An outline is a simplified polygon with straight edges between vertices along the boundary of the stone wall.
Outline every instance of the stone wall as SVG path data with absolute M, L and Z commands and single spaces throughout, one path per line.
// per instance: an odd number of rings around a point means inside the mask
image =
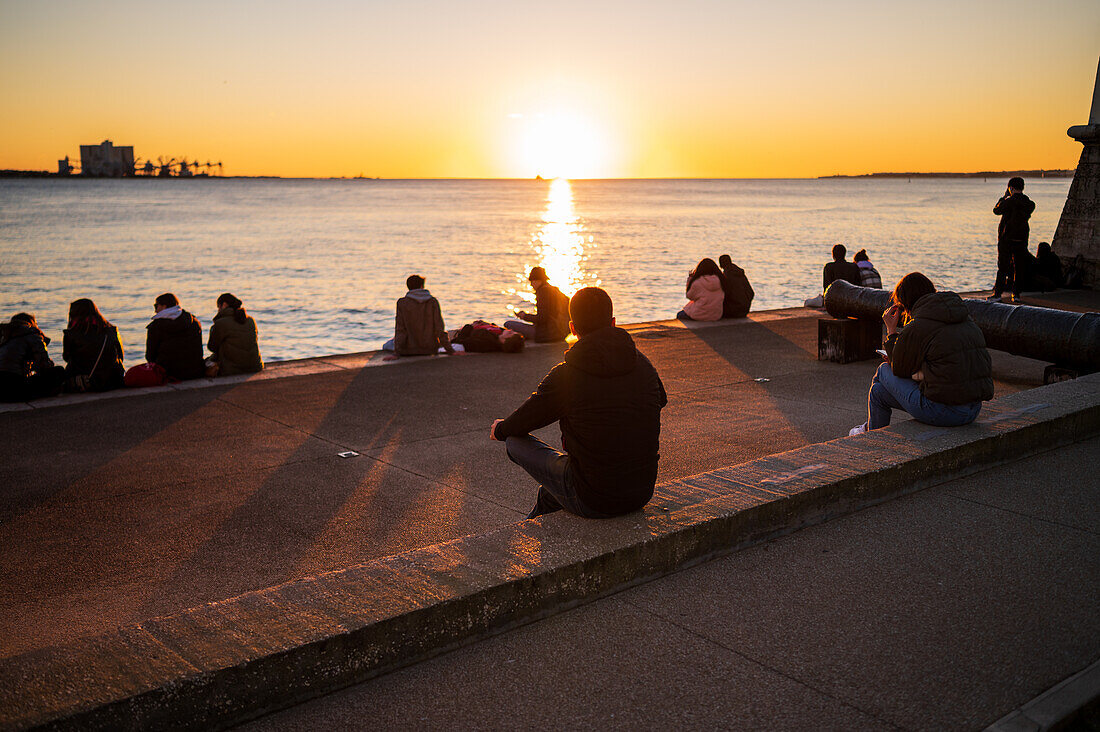
M 1052 243 L 1053 250 L 1062 260 L 1064 267 L 1071 265 L 1078 254 L 1082 255 L 1086 274 L 1085 284 L 1092 288 L 1100 287 L 1100 140 L 1084 141 L 1084 147 Z

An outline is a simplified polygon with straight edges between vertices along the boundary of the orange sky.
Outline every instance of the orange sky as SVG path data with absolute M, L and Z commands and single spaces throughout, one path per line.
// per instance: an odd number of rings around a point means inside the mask
M 570 177 L 806 177 L 879 171 L 954 171 L 1074 167 L 1081 148 L 1064 131 L 1087 120 L 1100 45 L 1100 3 L 1082 0 L 975 2 L 865 0 L 742 2 L 725 0 L 667 2 L 377 1 L 147 3 L 0 0 L 0 168 L 53 169 L 58 158 L 103 139 L 134 146 L 138 157 L 173 156 L 224 161 L 226 174 L 302 176 L 491 177 L 562 175 Z

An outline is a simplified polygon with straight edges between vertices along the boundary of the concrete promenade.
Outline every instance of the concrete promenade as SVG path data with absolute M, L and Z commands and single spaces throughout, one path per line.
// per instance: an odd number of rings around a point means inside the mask
M 561 355 L 561 346 L 545 346 L 517 355 L 492 354 L 413 359 L 375 368 L 363 368 L 377 353 L 292 364 L 293 371 L 324 370 L 306 375 L 132 394 L 52 408 L 0 413 L 3 444 L 21 446 L 4 457 L 9 488 L 0 500 L 0 658 L 349 565 L 471 534 L 523 519 L 534 499 L 534 482 L 506 458 L 502 445 L 486 439 L 488 426 L 520 403 Z M 876 362 L 841 365 L 816 361 L 816 311 L 765 312 L 745 321 L 688 329 L 673 321 L 630 328 L 662 376 L 671 401 L 663 414 L 661 482 L 840 437 L 864 418 L 866 390 Z M 998 396 L 1041 383 L 1042 364 L 997 354 Z M 541 436 L 557 444 L 557 430 L 550 427 Z M 361 456 L 345 459 L 336 454 L 351 450 Z
M 1096 469 L 1100 440 L 1096 438 L 941 485 L 720 558 L 244 725 L 246 732 L 327 729 L 647 729 L 964 730 L 985 728 L 1100 657 L 1100 514 L 1096 481 L 1082 476 L 1087 464 Z M 1081 705 L 1083 696 L 1072 693 L 1061 705 Z M 1092 692 L 1100 691 L 1100 673 L 1093 673 Z M 1002 729 L 1036 730 L 1036 725 Z
M 408 360 L 374 369 L 376 353 L 281 364 L 259 378 L 124 394 L 0 412 L 0 431 L 8 444 L 20 445 L 5 462 L 11 485 L 0 506 L 0 659 L 76 640 L 213 601 L 511 524 L 527 513 L 534 485 L 485 435 L 490 422 L 515 407 L 561 354 L 561 347 L 537 347 L 520 356 L 490 355 Z M 863 416 L 866 387 L 876 363 L 840 365 L 816 362 L 816 313 L 796 309 L 757 314 L 747 321 L 686 328 L 674 321 L 629 327 L 663 376 L 670 396 L 662 440 L 661 482 L 844 436 Z M 1037 491 L 1066 486 L 1065 513 L 1079 520 L 1061 523 L 1078 532 L 1095 482 L 1064 467 L 1095 454 L 1095 441 L 1051 452 L 1052 466 L 1035 470 Z M 998 398 L 1039 384 L 1044 364 L 999 353 L 994 356 Z M 1077 663 L 1080 652 L 1028 679 L 1029 689 Z M 1077 310 L 1090 307 L 1089 293 L 1064 293 L 1059 306 Z M 957 525 L 929 519 L 927 529 L 952 527 L 939 544 L 959 544 Z M 1034 574 L 1041 587 L 1071 585 L 1071 577 Z M 1069 572 L 1096 572 L 1095 550 L 1090 563 L 1071 565 Z M 1054 599 L 1096 606 L 1096 596 Z M 1052 557 L 1036 551 L 1036 564 L 1050 563 Z M 1002 509 L 1029 516 L 1020 506 Z M 361 455 L 339 458 L 346 449 Z

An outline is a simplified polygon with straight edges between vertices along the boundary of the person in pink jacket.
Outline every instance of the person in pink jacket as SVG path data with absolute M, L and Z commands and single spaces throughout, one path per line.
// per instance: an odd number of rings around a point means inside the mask
M 722 318 L 725 288 L 724 275 L 715 261 L 704 257 L 692 271 L 687 279 L 686 294 L 688 301 L 676 317 L 680 319 L 704 321 L 716 321 Z

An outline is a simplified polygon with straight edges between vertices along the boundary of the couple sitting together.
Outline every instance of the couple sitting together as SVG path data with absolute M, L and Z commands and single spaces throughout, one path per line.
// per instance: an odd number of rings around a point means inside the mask
M 687 301 L 676 317 L 681 320 L 714 321 L 726 318 L 746 318 L 755 294 L 743 269 L 732 262 L 729 254 L 722 254 L 717 264 L 710 258 L 702 259 L 688 276 L 686 287 Z

